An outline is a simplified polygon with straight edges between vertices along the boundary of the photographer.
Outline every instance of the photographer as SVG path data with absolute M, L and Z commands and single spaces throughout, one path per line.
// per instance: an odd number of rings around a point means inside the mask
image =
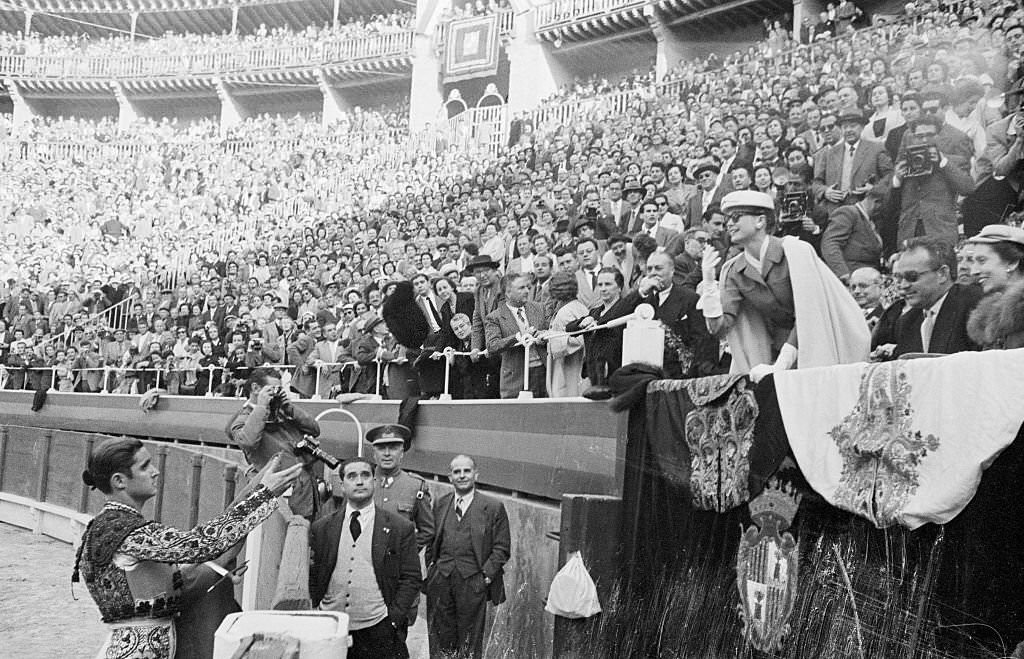
M 819 255 L 821 251 L 820 245 L 823 232 L 828 222 L 828 215 L 822 204 L 815 204 L 810 191 L 812 171 L 809 165 L 803 164 L 793 169 L 781 192 L 779 220 L 773 234 L 779 237 L 793 236 L 811 244 Z
M 970 175 L 969 162 L 965 157 L 942 152 L 935 142 L 942 127 L 941 120 L 926 114 L 912 124 L 906 137 L 907 143 L 898 156 L 892 186 L 901 200 L 901 210 L 897 228 L 897 244 L 901 245 L 909 239 L 920 236 L 928 236 L 941 239 L 955 245 L 958 237 L 957 196 L 973 193 L 975 184 Z
M 274 368 L 260 367 L 254 369 L 249 379 L 250 395 L 247 401 L 228 423 L 226 432 L 230 440 L 241 448 L 248 463 L 258 470 L 263 468 L 275 454 L 282 453 L 282 467 L 300 462 L 305 466 L 294 484 L 289 501 L 292 512 L 313 521 L 319 508 L 317 484 L 323 473 L 322 467 L 310 454 L 296 454 L 295 447 L 308 435 L 316 437 L 320 434 L 319 425 L 308 413 L 292 405 L 282 387 L 281 372 Z

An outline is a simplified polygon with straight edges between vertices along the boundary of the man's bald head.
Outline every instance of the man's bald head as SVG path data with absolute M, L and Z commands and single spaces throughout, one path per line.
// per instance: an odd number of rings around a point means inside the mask
M 854 271 L 850 276 L 849 285 L 851 293 L 861 308 L 866 309 L 871 309 L 878 306 L 882 292 L 882 275 L 877 269 L 870 267 L 863 267 Z

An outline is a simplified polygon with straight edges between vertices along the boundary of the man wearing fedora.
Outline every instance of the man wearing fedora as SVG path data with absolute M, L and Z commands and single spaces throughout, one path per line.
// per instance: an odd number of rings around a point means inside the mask
M 816 201 L 829 213 L 843 205 L 849 205 L 859 201 L 874 187 L 880 195 L 888 189 L 893 171 L 893 163 L 882 142 L 871 142 L 861 139 L 866 120 L 859 110 L 852 108 L 845 108 L 837 119 L 843 138 L 841 142 L 821 152 L 815 160 L 814 183 L 812 190 Z
M 472 318 L 472 351 L 479 353 L 470 357 L 474 361 L 485 358 L 482 354 L 487 348 L 484 326 L 487 316 L 501 306 L 504 302 L 504 294 L 501 283 L 501 276 L 499 272 L 499 264 L 486 254 L 480 254 L 470 259 L 465 270 L 476 279 L 477 287 L 474 296 L 474 308 Z M 498 374 L 495 366 L 493 377 L 488 379 L 496 382 Z
M 718 180 L 720 169 L 718 165 L 709 161 L 697 165 L 692 172 L 692 177 L 698 181 L 698 189 L 688 200 L 684 209 L 683 223 L 687 229 L 697 228 L 701 226 L 706 209 L 714 203 L 717 203 L 722 195 L 719 192 Z

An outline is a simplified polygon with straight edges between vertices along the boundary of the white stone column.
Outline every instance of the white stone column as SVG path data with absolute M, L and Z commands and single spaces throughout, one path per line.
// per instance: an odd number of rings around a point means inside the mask
M 319 89 L 323 97 L 322 116 L 322 126 L 328 127 L 334 124 L 346 116 L 352 105 L 342 92 L 338 89 L 331 86 L 322 69 L 317 71 L 317 81 Z
M 650 4 L 644 7 L 644 14 L 650 28 L 656 40 L 656 52 L 655 69 L 656 81 L 660 82 L 673 67 L 683 58 L 689 56 L 689 50 L 684 40 L 677 36 L 662 19 L 660 15 Z
M 239 124 L 250 115 L 248 112 L 235 98 L 227 87 L 220 78 L 216 78 L 216 91 L 221 104 L 220 123 L 220 132 L 221 136 L 225 135 L 228 129 Z
M 12 126 L 16 127 L 29 122 L 37 115 L 34 107 L 26 100 L 22 94 L 19 86 L 12 79 L 6 79 L 4 82 L 13 103 L 13 107 Z
M 415 34 L 413 40 L 412 74 L 410 98 L 410 130 L 414 133 L 433 123 L 444 101 L 440 75 L 442 68 L 442 55 L 436 36 L 440 16 L 451 6 L 451 0 L 417 0 L 416 13 L 417 17 Z
M 535 28 L 536 11 L 526 2 L 512 2 L 515 10 L 518 3 L 526 6 L 525 12 L 516 16 L 514 33 L 507 46 L 507 54 L 509 61 L 509 83 L 508 102 L 509 110 L 512 114 L 535 109 L 543 99 L 555 93 L 560 85 L 572 78 L 555 56 L 550 44 L 537 38 Z
M 118 82 L 113 82 L 112 86 L 119 110 L 118 117 L 118 126 L 122 129 L 126 129 L 138 119 L 140 114 L 137 107 L 126 95 L 122 85 Z

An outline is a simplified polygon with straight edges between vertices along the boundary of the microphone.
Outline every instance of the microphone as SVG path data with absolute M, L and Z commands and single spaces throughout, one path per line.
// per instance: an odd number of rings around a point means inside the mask
M 619 318 L 614 319 L 604 324 L 602 328 L 614 328 L 625 324 L 633 320 L 650 320 L 654 318 L 654 310 L 651 304 L 643 303 L 637 306 L 633 313 Z

